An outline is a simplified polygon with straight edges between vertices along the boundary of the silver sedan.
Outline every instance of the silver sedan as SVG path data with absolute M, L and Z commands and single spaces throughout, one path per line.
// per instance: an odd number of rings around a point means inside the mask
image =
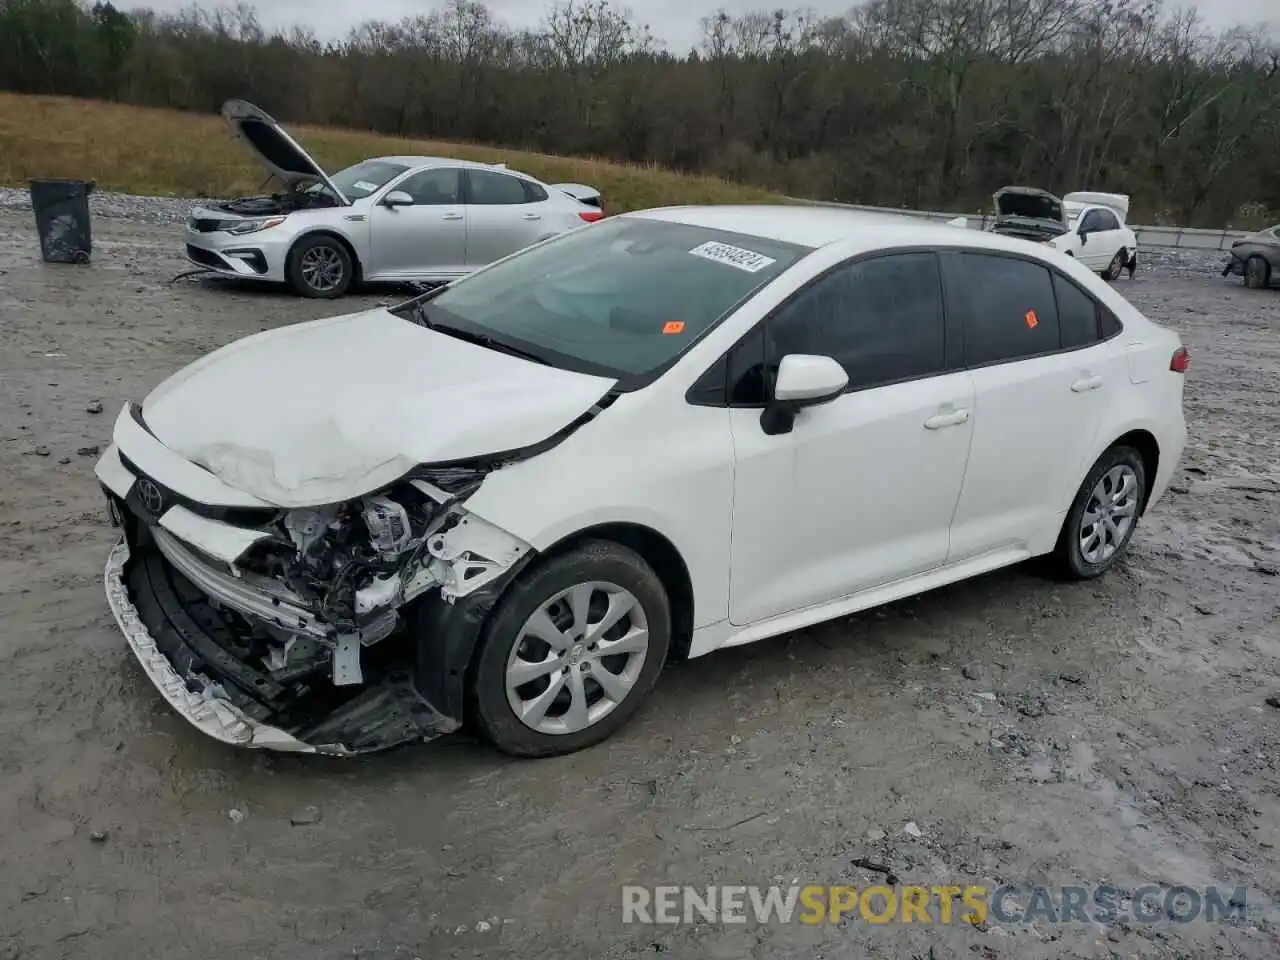
M 193 209 L 186 230 L 186 257 L 197 266 L 239 278 L 291 284 L 303 296 L 326 298 L 341 297 L 354 282 L 449 282 L 529 245 L 605 217 L 598 191 L 581 184 L 546 184 L 505 167 L 440 157 L 398 156 L 371 158 L 330 176 L 272 117 L 246 101 L 230 100 L 223 107 L 223 117 L 285 191 L 279 194 L 206 203 Z

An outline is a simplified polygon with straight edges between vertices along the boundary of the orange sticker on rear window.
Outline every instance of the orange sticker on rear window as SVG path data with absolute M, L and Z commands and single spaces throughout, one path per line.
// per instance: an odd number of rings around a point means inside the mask
M 1038 324 L 1038 318 L 1034 310 L 1030 310 L 1026 312 L 1024 319 L 1026 324 L 1029 329 L 1034 329 Z
M 662 330 L 663 335 L 670 335 L 679 334 L 684 331 L 685 325 L 684 321 L 667 321 Z

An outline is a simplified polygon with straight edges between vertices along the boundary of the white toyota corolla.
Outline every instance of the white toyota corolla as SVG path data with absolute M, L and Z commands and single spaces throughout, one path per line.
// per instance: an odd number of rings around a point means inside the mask
M 623 725 L 650 693 L 668 656 L 696 656 L 807 626 L 1044 554 L 1068 577 L 1093 578 L 1113 566 L 1172 475 L 1184 445 L 1183 382 L 1189 356 L 1174 333 L 1151 322 L 1085 266 L 1023 240 L 841 210 L 759 206 L 662 209 L 612 218 L 532 247 L 407 304 L 275 329 L 232 343 L 178 372 L 121 413 L 97 471 L 123 536 L 106 565 L 106 595 L 129 644 L 164 697 L 195 726 L 229 744 L 346 755 L 439 736 L 468 721 L 498 748 L 524 757 L 565 753 L 600 741 Z

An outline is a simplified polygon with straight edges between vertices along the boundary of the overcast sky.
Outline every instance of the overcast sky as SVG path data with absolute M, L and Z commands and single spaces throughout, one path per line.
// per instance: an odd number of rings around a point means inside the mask
M 440 4 L 427 0 L 258 0 L 254 5 L 265 28 L 307 25 L 323 40 L 338 38 L 359 21 L 370 19 L 394 20 L 427 12 Z M 645 0 L 614 0 L 613 6 L 631 8 L 638 22 L 647 22 L 654 36 L 665 41 L 672 53 L 683 53 L 701 37 L 699 19 L 722 6 L 731 13 L 776 7 L 813 9 L 820 14 L 840 14 L 851 7 L 851 0 L 800 0 L 794 2 L 742 0 Z M 1167 6 L 1197 6 L 1209 24 L 1215 28 L 1266 22 L 1280 33 L 1280 0 L 1184 0 L 1181 4 L 1170 1 Z M 487 5 L 497 18 L 514 27 L 536 27 L 542 20 L 551 0 L 488 0 Z M 146 0 L 136 5 L 171 13 L 189 5 L 189 0 Z M 220 5 L 214 0 L 207 0 L 199 5 L 209 7 Z M 117 4 L 127 8 L 135 4 Z

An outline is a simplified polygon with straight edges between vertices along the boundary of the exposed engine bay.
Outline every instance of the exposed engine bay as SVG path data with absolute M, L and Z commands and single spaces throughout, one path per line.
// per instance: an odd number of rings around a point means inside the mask
M 430 606 L 437 621 L 464 614 L 465 601 L 511 571 L 532 548 L 467 511 L 459 504 L 479 486 L 483 473 L 445 469 L 339 505 L 281 511 L 257 528 L 264 535 L 233 564 L 222 563 L 168 531 L 133 493 L 115 508 L 122 516 L 130 556 L 122 571 L 122 585 L 156 647 L 180 673 L 187 693 L 232 704 L 245 719 L 270 722 L 273 733 L 290 736 L 320 752 L 357 753 L 437 736 L 459 726 L 457 712 L 427 698 L 433 683 L 423 672 L 447 670 L 448 664 L 424 662 L 423 606 Z
M 263 217 L 290 213 L 302 210 L 340 207 L 339 201 L 325 190 L 312 187 L 307 189 L 296 190 L 265 196 L 238 198 L 228 200 L 208 202 L 204 204 L 207 208 L 245 217 Z

